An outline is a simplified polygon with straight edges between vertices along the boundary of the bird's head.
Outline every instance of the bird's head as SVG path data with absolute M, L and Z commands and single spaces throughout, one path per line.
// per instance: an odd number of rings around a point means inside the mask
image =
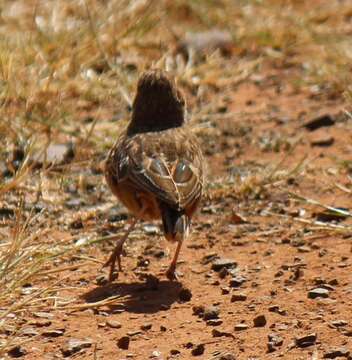
M 185 101 L 180 91 L 178 90 L 174 81 L 167 73 L 161 70 L 154 69 L 144 72 L 140 77 L 138 82 L 136 95 L 133 104 L 132 116 L 128 131 L 131 134 L 152 131 L 159 131 L 181 126 L 185 120 Z

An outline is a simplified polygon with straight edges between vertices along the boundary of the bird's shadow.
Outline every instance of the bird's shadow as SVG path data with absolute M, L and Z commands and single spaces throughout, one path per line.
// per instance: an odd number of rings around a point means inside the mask
M 122 309 L 132 313 L 155 313 L 160 311 L 169 309 L 171 305 L 179 299 L 179 294 L 182 287 L 181 283 L 176 281 L 160 281 L 156 278 L 152 277 L 143 282 L 139 282 L 112 284 L 97 287 L 80 296 L 86 303 L 93 303 L 104 300 L 113 296 L 120 295 L 122 300 L 119 304 L 107 305 L 108 309 L 112 312 L 117 311 Z

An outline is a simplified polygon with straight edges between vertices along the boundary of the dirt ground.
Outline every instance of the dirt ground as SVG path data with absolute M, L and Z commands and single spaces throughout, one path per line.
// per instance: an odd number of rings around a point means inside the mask
M 333 94 L 313 86 L 295 87 L 294 82 L 304 71 L 301 66 L 285 60 L 270 59 L 263 64 L 260 71 L 240 81 L 222 96 L 220 87 L 214 90 L 214 103 L 211 94 L 206 98 L 215 109 L 210 115 L 199 116 L 194 122 L 194 130 L 198 135 L 207 161 L 207 190 L 199 211 L 193 222 L 191 235 L 184 244 L 178 263 L 179 281 L 169 282 L 164 275 L 175 248 L 163 238 L 158 224 L 139 223 L 127 242 L 123 259 L 123 271 L 111 285 L 106 283 L 107 270 L 101 268 L 114 246 L 114 241 L 99 241 L 100 237 L 122 233 L 127 224 L 128 213 L 115 199 L 105 184 L 101 165 L 107 150 L 101 151 L 88 172 L 82 172 L 83 164 L 73 164 L 70 171 L 78 177 L 78 191 L 65 184 L 61 193 L 50 192 L 38 203 L 45 222 L 52 221 L 52 229 L 37 236 L 40 242 L 50 244 L 84 243 L 96 239 L 89 245 L 50 260 L 38 280 L 22 285 L 22 294 L 30 296 L 32 290 L 51 288 L 27 309 L 7 314 L 8 322 L 2 325 L 1 338 L 5 339 L 19 326 L 17 341 L 21 339 L 4 358 L 41 359 L 198 359 L 312 359 L 352 359 L 352 205 L 352 119 L 348 112 L 350 105 L 344 96 Z M 6 196 L 1 209 L 12 207 L 19 195 L 15 193 Z M 108 121 L 95 125 L 94 132 L 103 134 L 112 123 Z M 186 86 L 191 112 L 197 101 Z M 2 212 L 2 230 L 11 223 L 6 214 Z M 53 193 L 64 200 L 62 206 L 55 206 L 56 197 L 48 200 Z M 115 108 L 102 109 L 108 119 L 114 115 Z M 230 57 L 224 60 L 229 67 L 234 60 Z M 25 200 L 33 204 L 34 192 Z M 51 176 L 57 180 L 61 176 L 55 173 Z
M 236 89 L 224 115 L 234 113 L 219 122 L 219 134 L 206 149 L 210 179 L 236 171 L 247 171 L 254 167 L 261 168 L 284 158 L 286 168 L 291 168 L 306 156 L 305 177 L 298 172 L 277 182 L 267 193 L 263 190 L 244 201 L 232 196 L 222 197 L 221 189 L 210 198 L 206 198 L 194 223 L 192 235 L 184 245 L 179 265 L 180 281 L 168 282 L 163 274 L 173 249 L 162 237 L 157 226 L 140 224 L 126 247 L 126 255 L 123 259 L 124 270 L 113 284 L 100 286 L 96 284 L 100 267 L 111 251 L 113 244 L 88 249 L 88 253 L 96 262 L 79 263 L 69 270 L 48 276 L 48 281 L 59 281 L 62 288 L 60 297 L 78 299 L 81 304 L 96 302 L 117 294 L 130 297 L 116 305 L 78 311 L 55 311 L 48 314 L 27 316 L 25 325 L 43 335 L 25 344 L 28 359 L 60 359 L 69 339 L 89 340 L 89 347 L 78 351 L 72 358 L 129 359 L 190 359 L 199 352 L 199 358 L 216 359 L 269 359 L 273 358 L 294 359 L 319 359 L 339 350 L 345 359 L 352 346 L 351 233 L 326 230 L 313 231 L 314 226 L 294 221 L 300 219 L 315 220 L 319 208 L 309 209 L 288 196 L 288 191 L 304 195 L 331 206 L 348 208 L 351 203 L 351 195 L 331 185 L 333 181 L 348 186 L 348 177 L 332 175 L 321 178 L 320 173 L 327 173 L 337 165 L 334 157 L 348 158 L 351 154 L 351 121 L 345 118 L 331 126 L 308 132 L 302 125 L 307 120 L 323 115 L 337 116 L 343 107 L 339 100 L 314 100 L 307 94 L 296 94 L 285 87 L 285 73 L 277 70 L 274 85 L 264 79 L 260 87 L 251 81 L 245 82 Z M 295 140 L 297 144 L 288 156 L 260 148 L 258 139 L 265 136 Z M 100 221 L 111 228 L 122 229 L 125 220 L 109 222 L 109 210 Z M 297 339 L 315 333 L 316 339 L 307 347 L 297 345 Z M 320 287 L 329 291 L 314 299 L 308 298 L 308 291 Z M 312 140 L 319 139 L 334 139 L 332 144 L 312 147 Z M 127 336 L 130 342 L 127 350 L 119 349 L 118 340 Z M 249 131 L 245 136 L 230 131 L 238 128 L 239 123 Z M 108 198 L 111 204 L 114 200 L 106 189 L 101 202 Z M 276 109 L 272 117 L 268 117 L 268 109 Z M 351 221 L 344 220 L 342 224 L 349 225 Z M 115 209 L 125 214 L 116 204 Z M 302 121 L 297 120 L 303 111 Z M 305 207 L 307 213 L 300 214 Z M 235 179 L 231 186 L 236 187 Z M 260 317 L 259 324 L 254 321 Z

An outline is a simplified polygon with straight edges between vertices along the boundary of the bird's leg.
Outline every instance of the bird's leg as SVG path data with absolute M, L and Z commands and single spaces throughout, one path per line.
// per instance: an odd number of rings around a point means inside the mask
M 122 238 L 118 239 L 117 243 L 114 250 L 108 260 L 102 267 L 106 267 L 110 264 L 109 281 L 113 281 L 113 275 L 115 268 L 115 264 L 117 260 L 118 266 L 118 270 L 120 271 L 122 270 L 121 263 L 121 256 L 123 248 L 124 243 L 127 239 L 129 235 L 134 228 L 137 222 L 138 222 L 138 218 L 137 217 L 132 220 L 132 221 L 129 226 Z
M 109 280 L 110 282 L 113 281 L 113 275 L 115 268 L 115 264 L 117 260 L 118 266 L 118 270 L 120 271 L 122 270 L 121 263 L 121 257 L 124 243 L 127 239 L 130 233 L 131 233 L 138 221 L 143 215 L 146 210 L 146 206 L 143 204 L 141 208 L 139 213 L 134 217 L 122 238 L 118 240 L 114 250 L 108 260 L 103 266 L 104 267 L 110 265 Z
M 174 256 L 166 273 L 167 278 L 171 281 L 176 280 L 177 280 L 176 266 L 178 257 L 182 246 L 183 240 L 184 239 L 178 239 L 176 250 Z

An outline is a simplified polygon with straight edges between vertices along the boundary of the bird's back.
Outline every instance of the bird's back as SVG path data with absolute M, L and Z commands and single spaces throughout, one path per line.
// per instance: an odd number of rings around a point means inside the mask
M 145 218 L 158 218 L 162 212 L 167 212 L 168 207 L 175 212 L 187 213 L 190 218 L 195 211 L 202 194 L 204 167 L 201 151 L 196 139 L 189 128 L 180 127 L 162 131 L 141 133 L 130 136 L 124 134 L 110 153 L 107 163 L 107 181 L 114 192 L 127 207 L 135 214 L 138 209 L 138 198 L 147 199 L 150 205 L 150 214 Z M 134 199 L 131 199 L 131 195 L 126 196 L 127 193 L 131 194 L 131 187 Z

